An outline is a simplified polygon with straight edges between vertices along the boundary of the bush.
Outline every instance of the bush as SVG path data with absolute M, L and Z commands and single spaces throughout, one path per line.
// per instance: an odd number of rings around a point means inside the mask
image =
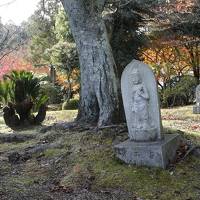
M 78 109 L 79 101 L 78 99 L 73 99 L 69 100 L 67 103 L 67 101 L 63 103 L 62 108 L 62 110 L 73 110 Z
M 48 96 L 39 94 L 40 86 L 39 79 L 35 77 L 33 73 L 24 71 L 12 71 L 11 74 L 5 76 L 4 81 L 0 82 L 0 103 L 4 105 L 3 111 L 3 115 L 6 125 L 12 128 L 16 128 L 20 126 L 33 125 L 39 124 L 45 119 L 46 113 L 46 103 L 48 100 Z M 33 111 L 38 111 L 36 117 L 33 113 Z
M 162 107 L 166 107 L 181 106 L 190 104 L 194 101 L 195 97 L 195 90 L 197 83 L 196 79 L 192 76 L 186 75 L 188 76 L 183 76 L 179 78 L 181 79 L 174 79 L 173 86 L 171 84 L 167 86 L 168 87 L 160 92 L 161 100 Z
M 44 94 L 48 96 L 49 98 L 48 103 L 51 104 L 58 104 L 62 102 L 63 95 L 62 94 L 61 90 L 59 86 L 56 86 L 51 83 L 47 82 L 43 82 L 41 85 L 40 92 L 42 94 Z

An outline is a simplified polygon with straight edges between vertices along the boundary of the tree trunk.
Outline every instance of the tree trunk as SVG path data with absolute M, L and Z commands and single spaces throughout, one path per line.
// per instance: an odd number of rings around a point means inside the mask
M 78 119 L 90 122 L 98 122 L 99 126 L 110 124 L 118 122 L 120 118 L 119 107 L 119 81 L 116 75 L 116 67 L 111 48 L 109 43 L 105 26 L 101 14 L 102 14 L 103 6 L 102 0 L 97 0 L 93 1 L 89 0 L 62 0 L 63 5 L 69 17 L 72 32 L 78 49 L 81 72 L 81 98 L 78 116 Z
M 199 44 L 197 43 L 194 45 L 185 45 L 186 49 L 187 49 L 190 56 L 190 64 L 192 67 L 193 72 L 195 79 L 196 77 L 197 83 L 198 84 L 199 84 L 200 74 L 200 64 L 199 49 Z
M 199 66 L 192 65 L 194 66 L 192 66 L 193 72 L 193 74 L 196 79 L 197 83 L 198 85 L 199 83 L 200 75 L 199 70 Z
M 66 92 L 66 100 L 68 104 L 73 95 L 72 94 L 72 84 L 70 80 L 70 79 L 72 72 L 71 70 L 70 70 L 67 75 L 67 78 L 68 88 Z
M 56 82 L 56 70 L 54 66 L 52 65 L 48 66 L 50 67 L 50 74 L 51 82 L 54 86 Z

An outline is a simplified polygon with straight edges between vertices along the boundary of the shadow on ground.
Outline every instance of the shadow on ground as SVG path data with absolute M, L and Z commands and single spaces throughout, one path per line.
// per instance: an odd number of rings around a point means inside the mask
M 195 200 L 200 199 L 200 159 L 194 156 L 189 156 L 185 159 L 177 164 L 171 166 L 168 170 L 164 170 L 156 168 L 140 167 L 125 165 L 115 158 L 112 148 L 114 144 L 119 143 L 127 138 L 126 128 L 122 126 L 100 130 L 94 129 L 94 127 L 74 127 L 70 125 L 61 123 L 61 121 L 71 121 L 75 116 L 77 112 L 65 113 L 61 113 L 57 112 L 49 113 L 45 122 L 46 126 L 43 126 L 13 133 L 6 128 L 3 129 L 3 123 L 0 130 L 0 200 L 15 200 L 19 199 L 28 200 L 46 200 L 55 199 L 60 200 L 64 199 L 75 200 L 84 200 L 88 199 L 95 200 L 108 200 L 112 199 L 117 200 L 126 200 L 130 199 L 137 200 L 151 200 L 155 199 L 162 200 Z M 198 145 L 200 144 L 200 139 L 197 134 L 195 135 L 180 132 L 185 139 L 193 141 Z M 8 141 L 8 133 L 17 136 Z M 47 127 L 55 122 L 60 124 L 49 127 Z M 169 131 L 174 133 L 174 130 Z

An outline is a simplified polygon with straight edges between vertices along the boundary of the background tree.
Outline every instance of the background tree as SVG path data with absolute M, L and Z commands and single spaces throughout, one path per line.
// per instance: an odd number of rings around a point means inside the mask
M 150 19 L 153 15 L 153 14 L 149 7 L 145 4 L 141 5 L 135 1 L 116 1 L 110 2 L 108 1 L 105 6 L 105 11 L 107 14 L 103 16 L 105 20 L 109 38 L 113 53 L 120 77 L 125 66 L 132 61 L 132 58 L 139 59 L 140 55 L 140 49 L 146 45 L 148 39 L 145 34 L 145 28 L 146 24 Z
M 151 42 L 150 44 L 150 48 L 160 48 L 160 45 L 171 48 L 175 49 L 177 57 L 185 63 L 193 72 L 195 78 L 199 82 L 200 70 L 200 36 L 200 24 L 199 22 L 200 18 L 199 14 L 200 10 L 200 4 L 199 0 L 190 0 L 186 2 L 178 0 L 174 1 L 169 1 L 161 5 L 163 6 L 155 6 L 155 12 L 156 14 L 153 22 L 149 26 L 150 33 L 149 38 Z
M 1 67 L 0 68 L 0 79 L 4 79 L 3 78 L 4 75 L 9 73 L 14 70 L 17 71 L 31 71 L 36 73 L 37 74 L 49 74 L 49 69 L 46 67 L 35 68 L 32 64 L 25 59 L 24 56 L 25 55 L 27 54 L 27 49 L 23 47 L 22 47 L 16 51 L 14 51 L 8 55 L 5 56 L 0 62 Z
M 46 49 L 46 54 L 48 54 L 50 62 L 54 64 L 59 73 L 64 74 L 66 78 L 65 85 L 65 97 L 67 101 L 73 96 L 72 91 L 72 87 L 74 84 L 74 82 L 79 82 L 79 73 L 76 73 L 76 71 L 79 71 L 79 64 L 77 52 L 75 44 L 69 27 L 69 23 L 66 15 L 63 9 L 60 9 L 58 13 L 55 17 L 55 27 L 54 32 L 56 36 L 57 42 L 51 49 Z M 75 74 L 77 74 L 77 77 L 75 77 Z
M 165 88 L 169 85 L 166 84 L 174 77 L 180 77 L 186 74 L 191 70 L 190 65 L 188 62 L 189 57 L 191 57 L 187 54 L 187 50 L 183 47 L 179 47 L 168 45 L 162 45 L 157 43 L 161 43 L 159 39 L 156 43 L 156 46 L 149 48 L 143 49 L 142 55 L 142 59 L 143 59 L 145 63 L 149 64 L 152 68 L 154 72 L 157 79 L 158 85 L 159 85 L 161 89 L 167 89 Z
M 55 44 L 56 44 L 56 36 L 54 33 L 55 20 L 55 16 L 58 11 L 59 7 L 57 4 L 58 0 L 49 0 L 44 2 L 42 1 L 39 2 L 38 8 L 33 15 L 29 18 L 28 22 L 24 24 L 25 27 L 29 37 L 29 42 L 28 46 L 29 50 L 29 54 L 28 59 L 35 65 L 42 64 L 48 62 L 48 56 L 47 58 L 44 52 Z
M 177 0 L 175 1 L 167 1 L 154 7 L 154 17 L 146 26 L 148 31 L 146 35 L 149 39 L 148 45 L 140 51 L 143 55 L 141 58 L 153 68 L 157 77 L 158 83 L 161 89 L 160 93 L 161 95 L 161 102 L 163 106 L 185 105 L 194 101 L 194 90 L 196 85 L 199 81 L 199 58 L 200 60 L 199 51 L 200 53 L 199 42 L 200 37 L 199 30 L 199 1 L 191 0 L 186 2 L 184 1 Z M 193 72 L 195 79 L 190 76 L 191 72 Z
M 11 24 L 7 24 L 5 25 L 0 22 L 0 62 L 6 56 L 14 51 L 18 50 L 25 42 L 27 38 L 25 32 L 22 27 L 19 27 L 15 25 Z
M 55 83 L 56 77 L 60 76 L 60 74 L 64 74 L 67 79 L 67 87 L 64 88 L 68 90 L 67 94 L 68 98 L 71 97 L 71 85 L 72 81 L 71 79 L 73 70 L 78 67 L 78 62 L 75 43 L 74 43 L 72 35 L 69 28 L 69 24 L 65 13 L 59 4 L 59 1 L 55 0 L 49 0 L 45 1 L 40 1 L 38 10 L 35 13 L 29 20 L 28 25 L 26 25 L 28 32 L 30 36 L 29 51 L 29 59 L 34 65 L 39 66 L 45 65 L 49 66 L 52 76 L 52 82 Z M 57 72 L 57 76 L 55 74 L 55 69 Z

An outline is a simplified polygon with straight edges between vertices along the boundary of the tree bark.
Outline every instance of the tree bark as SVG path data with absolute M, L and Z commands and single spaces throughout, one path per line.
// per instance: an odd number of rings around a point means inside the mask
M 192 45 L 185 45 L 186 49 L 187 49 L 190 56 L 190 64 L 191 64 L 194 76 L 196 78 L 197 82 L 197 84 L 199 84 L 200 74 L 200 67 L 199 63 L 200 65 L 199 49 L 199 43 L 195 43 L 197 44 L 190 46 Z
M 56 81 L 56 70 L 54 66 L 52 65 L 48 66 L 50 67 L 50 76 L 52 84 L 55 85 Z
M 103 2 L 102 0 L 62 0 L 63 5 L 69 17 L 72 32 L 78 49 L 81 72 L 81 98 L 78 116 L 78 119 L 89 122 L 98 122 L 98 126 L 106 125 L 118 122 L 120 120 L 119 105 L 119 80 L 116 75 L 116 67 L 111 48 L 109 42 L 104 22 L 102 18 Z

